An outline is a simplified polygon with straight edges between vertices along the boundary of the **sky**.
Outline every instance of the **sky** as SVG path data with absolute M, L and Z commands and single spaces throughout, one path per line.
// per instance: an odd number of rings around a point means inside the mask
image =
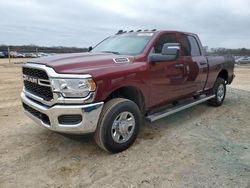
M 192 32 L 198 34 L 204 46 L 210 47 L 241 48 L 243 47 L 250 48 L 250 0 L 149 0 L 0 0 L 0 44 L 13 45 L 25 45 L 32 44 L 42 46 L 69 46 L 84 47 L 93 46 L 108 36 L 112 35 L 121 29 L 126 30 L 150 29 L 167 30 L 174 30 Z

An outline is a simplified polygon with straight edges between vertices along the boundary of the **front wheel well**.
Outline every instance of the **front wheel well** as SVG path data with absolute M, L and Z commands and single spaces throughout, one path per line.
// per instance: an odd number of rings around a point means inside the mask
M 104 102 L 106 102 L 112 99 L 117 98 L 125 98 L 132 101 L 137 104 L 137 105 L 142 113 L 145 113 L 145 104 L 144 97 L 141 91 L 138 89 L 132 86 L 128 86 L 124 87 L 117 89 L 110 94 L 105 100 Z
M 227 83 L 228 81 L 228 74 L 227 70 L 224 69 L 220 71 L 217 77 L 218 78 L 223 78 Z

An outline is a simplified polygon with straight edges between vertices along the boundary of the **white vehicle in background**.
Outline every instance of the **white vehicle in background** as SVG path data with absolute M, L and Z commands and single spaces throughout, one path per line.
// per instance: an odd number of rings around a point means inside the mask
M 49 56 L 49 54 L 41 52 L 40 51 L 37 55 L 38 57 L 42 57 Z
M 21 53 L 17 53 L 16 57 L 19 58 L 25 58 L 25 54 Z
M 234 61 L 238 64 L 246 64 L 250 63 L 250 57 L 243 57 L 238 59 L 237 59 Z
M 36 53 L 26 53 L 25 56 L 27 58 L 37 58 L 38 57 Z

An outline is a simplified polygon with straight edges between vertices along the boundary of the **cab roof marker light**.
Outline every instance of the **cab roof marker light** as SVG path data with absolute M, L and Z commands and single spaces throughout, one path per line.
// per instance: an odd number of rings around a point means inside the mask
M 124 33 L 126 31 L 120 30 L 115 34 L 118 35 Z

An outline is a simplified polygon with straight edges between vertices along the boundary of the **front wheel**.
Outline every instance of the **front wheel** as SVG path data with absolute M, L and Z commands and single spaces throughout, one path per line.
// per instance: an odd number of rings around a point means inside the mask
M 214 106 L 221 106 L 224 101 L 226 93 L 226 87 L 225 80 L 221 78 L 217 78 L 214 85 L 213 90 L 213 94 L 215 94 L 215 98 L 209 100 L 208 103 L 209 105 Z
M 97 129 L 94 136 L 96 142 L 101 148 L 105 150 L 113 153 L 120 152 L 126 149 L 131 145 L 132 145 L 135 140 L 137 136 L 139 131 L 139 127 L 141 123 L 141 114 L 139 109 L 137 105 L 132 101 L 125 99 L 121 98 L 117 98 L 109 101 L 104 105 L 98 124 Z

